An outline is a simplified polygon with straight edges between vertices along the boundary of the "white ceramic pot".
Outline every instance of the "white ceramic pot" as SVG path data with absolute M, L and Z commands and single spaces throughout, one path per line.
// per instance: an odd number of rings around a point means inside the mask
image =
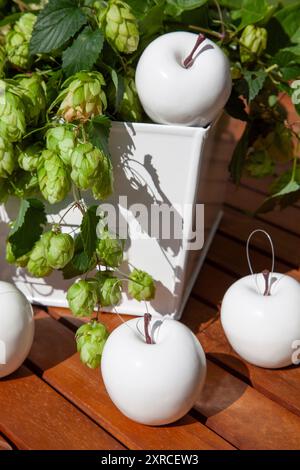
M 20 367 L 27 356 L 32 345 L 34 334 L 34 323 L 32 307 L 23 294 L 13 285 L 9 283 L 0 281 L 0 377 L 4 377 L 10 374 Z
M 206 38 L 195 52 L 193 64 L 187 69 L 183 65 L 184 61 L 194 48 L 198 35 L 190 32 L 177 31 L 165 34 L 157 38 L 147 46 L 140 58 L 137 66 L 135 79 L 138 95 L 145 111 L 154 122 L 165 124 L 179 124 L 189 126 L 205 126 L 213 121 L 218 115 L 226 103 L 230 95 L 232 86 L 229 62 L 222 50 L 212 41 Z
M 147 344 L 144 338 L 139 332 L 143 332 L 143 318 L 128 321 L 115 329 L 109 337 L 104 348 L 101 364 L 102 376 L 107 390 L 112 400 L 122 413 L 133 420 L 148 425 L 162 425 L 176 421 L 186 414 L 194 404 L 204 384 L 206 373 L 206 361 L 204 352 L 198 340 L 192 332 L 184 325 L 175 320 L 166 319 L 155 329 L 159 323 L 151 322 L 154 331 L 155 344 Z
M 263 295 L 265 287 L 265 282 L 263 274 L 255 274 L 244 277 L 236 282 L 229 288 L 224 297 L 221 310 L 221 322 L 228 340 L 235 351 L 245 360 L 260 367 L 271 368 L 278 368 L 287 366 L 292 363 L 293 343 L 300 339 L 300 284 L 289 276 L 273 272 L 272 277 L 276 279 L 271 288 L 271 295 Z

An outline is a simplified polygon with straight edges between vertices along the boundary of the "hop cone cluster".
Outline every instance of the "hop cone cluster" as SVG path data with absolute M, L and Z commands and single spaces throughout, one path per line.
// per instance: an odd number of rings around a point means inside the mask
M 130 295 L 138 301 L 149 300 L 153 299 L 155 295 L 155 285 L 152 277 L 147 273 L 141 270 L 135 269 L 130 275 L 130 280 L 128 286 L 128 290 Z
M 47 131 L 46 136 L 47 148 L 57 153 L 63 161 L 65 165 L 71 165 L 71 156 L 73 151 L 75 147 L 75 136 L 73 131 L 64 125 L 61 125 L 56 127 L 52 128 Z
M 49 248 L 50 241 L 54 233 L 50 231 L 49 232 L 45 232 L 35 244 L 30 254 L 29 259 L 27 266 L 27 269 L 30 274 L 35 277 L 44 277 L 49 275 L 53 271 L 47 260 L 47 255 Z
M 110 0 L 108 3 L 107 9 L 99 12 L 99 22 L 105 32 L 106 37 L 118 51 L 128 54 L 129 53 L 133 53 L 137 49 L 139 42 L 139 34 L 137 21 L 131 10 L 130 6 L 126 2 L 119 0 Z
M 20 140 L 26 131 L 25 108 L 21 98 L 20 90 L 16 87 L 0 79 L 0 134 L 2 138 L 12 142 Z
M 18 82 L 20 87 L 22 91 L 26 109 L 27 121 L 35 127 L 38 123 L 41 115 L 45 112 L 46 108 L 46 87 L 45 83 L 37 73 L 33 73 L 30 77 L 26 76 L 22 76 L 18 78 Z
M 82 362 L 91 368 L 96 368 L 100 366 L 103 349 L 106 341 L 109 335 L 108 331 L 104 324 L 100 323 L 96 321 L 91 322 L 83 325 L 77 330 L 76 334 L 77 350 L 80 354 L 80 358 Z
M 96 276 L 97 278 L 98 300 L 101 307 L 104 307 L 113 305 L 117 305 L 121 300 L 122 288 L 121 290 L 122 285 L 120 280 L 108 272 L 98 272 Z
M 67 80 L 64 84 L 64 88 L 57 98 L 56 102 L 61 102 L 58 112 L 67 122 L 76 121 L 80 121 L 84 122 L 93 117 L 102 114 L 107 106 L 106 96 L 102 88 L 105 84 L 103 76 L 100 72 L 79 72 Z
M 96 181 L 97 176 L 101 173 L 101 169 L 105 156 L 101 150 L 95 147 L 90 143 L 86 143 L 77 145 L 72 153 L 71 161 L 72 169 L 71 173 L 71 177 L 75 184 L 81 189 L 85 190 L 92 186 Z
M 241 36 L 240 41 L 241 42 L 240 53 L 241 61 L 245 63 L 245 62 L 249 62 L 253 61 L 257 57 L 259 57 L 266 48 L 267 44 L 267 29 L 253 25 L 248 25 L 244 30 Z
M 67 294 L 67 298 L 70 308 L 75 316 L 90 316 L 93 312 L 98 300 L 97 293 L 97 289 L 94 283 L 84 280 L 80 280 L 74 283 L 68 290 Z
M 38 142 L 34 144 L 27 147 L 19 154 L 18 159 L 18 163 L 21 169 L 22 168 L 24 171 L 29 172 L 33 172 L 37 170 L 39 162 L 39 160 L 41 152 L 41 146 Z
M 38 168 L 38 178 L 40 190 L 46 200 L 52 204 L 63 200 L 69 192 L 71 185 L 68 170 L 59 156 L 54 151 L 48 150 L 44 150 L 41 155 Z
M 19 68 L 23 69 L 27 69 L 29 65 L 29 44 L 34 25 L 36 20 L 36 16 L 31 13 L 25 13 L 15 24 L 11 31 L 7 34 L 6 39 L 6 51 L 8 59 L 11 63 Z
M 12 144 L 4 139 L 3 139 L 0 134 L 0 178 L 7 178 L 12 174 L 16 167 L 16 159 L 14 149 Z
M 103 158 L 101 160 L 101 165 L 98 172 L 96 181 L 95 181 L 93 187 L 92 185 L 92 190 L 94 198 L 100 200 L 106 199 L 113 191 L 113 171 L 111 162 L 109 157 L 103 154 Z
M 54 232 L 50 240 L 47 255 L 47 259 L 49 266 L 54 269 L 61 269 L 65 267 L 70 261 L 73 257 L 74 253 L 74 240 L 69 234 L 57 232 L 59 233 Z

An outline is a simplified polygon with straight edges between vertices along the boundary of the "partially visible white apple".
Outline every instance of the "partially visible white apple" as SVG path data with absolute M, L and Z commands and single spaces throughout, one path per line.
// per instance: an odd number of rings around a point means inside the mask
M 287 366 L 292 363 L 293 347 L 293 342 L 300 339 L 300 284 L 289 276 L 273 272 L 267 281 L 267 272 L 244 277 L 235 282 L 227 291 L 222 302 L 221 313 L 221 322 L 229 343 L 238 354 L 247 361 L 258 366 L 268 368 L 278 368 Z
M 174 422 L 186 414 L 194 404 L 204 384 L 206 373 L 206 361 L 204 352 L 197 338 L 186 326 L 173 319 L 165 319 L 154 332 L 155 344 L 147 344 L 139 331 L 143 331 L 143 318 L 131 320 L 121 325 L 111 333 L 104 347 L 101 364 L 102 376 L 107 390 L 112 400 L 122 413 L 133 420 L 147 425 L 160 425 Z M 156 320 L 151 320 L 151 329 L 157 320 Z
M 193 33 L 180 31 L 165 34 L 159 37 L 149 44 L 141 56 L 137 65 L 135 78 L 138 95 L 145 111 L 154 122 L 165 124 L 179 124 L 189 126 L 205 126 L 213 121 L 218 115 L 228 100 L 232 87 L 229 62 L 222 50 L 212 41 L 205 38 L 193 55 L 194 59 L 187 68 L 183 64 L 185 59 L 189 56 L 197 41 L 198 35 Z
M 15 371 L 23 362 L 27 356 L 32 345 L 34 333 L 34 323 L 32 307 L 23 294 L 13 285 L 9 283 L 0 281 L 0 371 L 0 377 L 4 377 Z

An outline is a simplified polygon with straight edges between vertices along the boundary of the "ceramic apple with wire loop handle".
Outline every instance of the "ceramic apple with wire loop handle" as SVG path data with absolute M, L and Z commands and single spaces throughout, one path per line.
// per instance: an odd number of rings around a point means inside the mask
M 300 284 L 290 276 L 274 272 L 274 250 L 272 240 L 268 233 L 260 229 L 252 231 L 248 239 L 246 248 L 248 262 L 251 274 L 236 281 L 227 291 L 222 302 L 221 311 L 221 323 L 228 340 L 232 347 L 243 359 L 255 365 L 266 368 L 279 368 L 291 365 L 294 351 L 293 344 L 300 339 Z M 249 246 L 252 236 L 258 232 L 264 233 L 270 242 L 272 249 L 272 267 L 270 272 L 265 270 L 261 273 L 253 273 L 249 255 Z
M 152 318 L 150 314 L 146 314 L 143 318 L 136 318 L 123 323 L 110 334 L 104 346 L 101 363 L 101 369 L 104 383 L 109 396 L 122 413 L 131 419 L 140 423 L 150 425 L 163 425 L 176 421 L 185 415 L 193 406 L 204 384 L 206 373 L 206 361 L 204 352 L 197 338 L 186 326 L 179 322 L 170 318 Z

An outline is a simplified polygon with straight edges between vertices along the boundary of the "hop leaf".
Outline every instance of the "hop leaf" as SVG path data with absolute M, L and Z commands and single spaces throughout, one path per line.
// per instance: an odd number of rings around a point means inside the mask
M 84 190 L 87 189 L 96 182 L 97 177 L 102 166 L 105 157 L 102 151 L 95 147 L 90 143 L 77 145 L 72 153 L 71 160 L 72 169 L 71 173 L 71 177 L 75 184 L 80 188 Z
M 155 285 L 152 276 L 141 270 L 136 269 L 131 272 L 128 287 L 129 294 L 134 298 L 139 301 L 146 300 L 150 300 L 154 298 L 155 294 Z
M 69 263 L 73 257 L 74 253 L 74 240 L 69 234 L 57 233 L 54 232 L 53 236 L 51 237 L 47 254 L 47 261 L 49 265 L 54 269 L 61 269 L 65 267 Z
M 69 128 L 65 125 L 61 125 L 56 127 L 49 129 L 46 134 L 47 148 L 57 153 L 61 158 L 66 165 L 71 165 L 71 156 L 73 151 L 75 147 L 75 136 L 74 131 Z
M 67 299 L 71 310 L 75 316 L 88 316 L 92 314 L 95 306 L 97 303 L 97 291 L 96 286 L 92 283 L 84 280 L 80 280 L 74 283 L 68 290 L 67 295 Z
M 111 267 L 119 267 L 123 260 L 123 245 L 121 241 L 117 238 L 112 236 L 112 234 L 107 230 L 103 230 L 101 234 L 101 238 L 97 241 L 96 252 L 100 260 L 101 264 Z
M 15 169 L 17 165 L 16 159 L 13 146 L 12 144 L 4 139 L 3 139 L 0 134 L 0 177 L 5 178 L 7 178 L 12 174 Z
M 54 104 L 61 102 L 58 112 L 67 122 L 78 121 L 86 122 L 88 120 L 93 117 L 101 114 L 106 109 L 107 105 L 106 97 L 102 88 L 105 83 L 103 76 L 100 72 L 80 72 L 70 77 L 64 84 L 65 87 L 58 97 Z
M 41 152 L 41 146 L 38 142 L 34 144 L 27 147 L 19 154 L 18 158 L 18 162 L 20 167 L 27 172 L 32 172 L 37 170 L 40 156 Z
M 20 97 L 20 91 L 16 86 L 11 85 L 0 79 L 0 134 L 2 138 L 12 142 L 20 140 L 25 133 L 26 129 L 25 110 L 23 103 Z
M 52 204 L 63 200 L 69 192 L 71 183 L 68 172 L 63 162 L 57 154 L 50 150 L 44 150 L 41 155 L 38 171 L 38 176 L 39 186 L 44 198 Z
M 53 232 L 49 231 L 45 232 L 35 244 L 30 254 L 29 259 L 27 266 L 28 272 L 35 277 L 43 277 L 47 276 L 52 273 L 52 268 L 48 265 L 47 254 L 48 254 L 50 241 L 53 235 Z
M 12 29 L 7 35 L 6 40 L 6 51 L 8 59 L 12 64 L 18 67 L 23 69 L 27 69 L 29 65 L 29 44 L 34 25 L 36 20 L 36 16 L 31 13 L 25 13 L 16 23 Z
M 139 34 L 137 21 L 131 10 L 130 6 L 126 2 L 119 0 L 109 0 L 107 9 L 103 11 L 103 9 L 99 9 L 98 19 L 101 25 L 104 29 L 106 38 L 110 41 L 117 50 L 123 53 L 131 53 L 137 50 L 139 42 Z
M 96 368 L 100 366 L 102 353 L 104 348 L 105 343 L 109 335 L 108 331 L 104 324 L 94 321 L 83 325 L 77 330 L 76 334 L 77 350 L 80 354 L 80 358 L 82 362 L 91 368 Z
M 103 307 L 109 306 L 111 305 L 115 305 L 119 303 L 121 299 L 122 289 L 122 283 L 119 279 L 108 272 L 98 272 L 96 276 L 97 282 L 98 296 L 99 304 Z

